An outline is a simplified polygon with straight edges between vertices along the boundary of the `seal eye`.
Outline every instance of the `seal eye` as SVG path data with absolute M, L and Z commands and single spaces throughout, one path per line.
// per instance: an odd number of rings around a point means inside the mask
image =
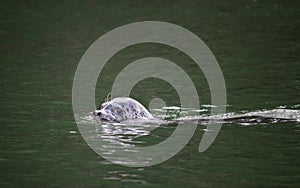
M 100 116 L 103 114 L 101 112 L 97 112 L 97 115 Z

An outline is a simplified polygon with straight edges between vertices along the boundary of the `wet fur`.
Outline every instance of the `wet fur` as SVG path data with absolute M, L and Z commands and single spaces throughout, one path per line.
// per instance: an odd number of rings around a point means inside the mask
M 137 101 L 131 98 L 125 97 L 118 97 L 106 102 L 102 103 L 99 108 L 98 110 L 94 111 L 94 115 L 95 115 L 99 116 L 101 120 L 111 122 L 120 122 L 127 119 L 144 118 L 153 118 L 153 117 L 147 109 L 141 104 Z

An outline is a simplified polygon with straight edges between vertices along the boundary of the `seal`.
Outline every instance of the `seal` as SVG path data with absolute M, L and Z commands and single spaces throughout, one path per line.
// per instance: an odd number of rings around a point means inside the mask
M 113 122 L 120 122 L 127 119 L 134 119 L 139 118 L 152 119 L 154 118 L 148 110 L 140 103 L 134 99 L 127 97 L 118 97 L 106 102 L 105 102 L 100 105 L 99 109 L 94 111 L 94 115 L 99 116 L 102 121 Z

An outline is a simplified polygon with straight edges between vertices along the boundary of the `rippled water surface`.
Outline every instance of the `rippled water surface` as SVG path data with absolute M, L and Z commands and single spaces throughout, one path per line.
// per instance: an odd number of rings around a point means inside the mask
M 200 1 L 168 2 L 128 1 L 116 2 L 102 1 L 18 2 L 5 2 L 0 5 L 0 81 L 1 87 L 0 100 L 0 141 L 0 187 L 242 187 L 300 187 L 300 128 L 299 117 L 300 103 L 299 20 L 299 1 L 262 1 L 258 0 L 208 1 Z M 184 69 L 194 82 L 199 95 L 200 109 L 178 109 L 173 106 L 180 106 L 179 96 L 171 85 L 161 80 L 153 78 L 141 81 L 132 90 L 130 96 L 138 100 L 147 107 L 153 98 L 161 98 L 169 108 L 152 108 L 151 111 L 156 117 L 170 121 L 190 121 L 197 124 L 197 128 L 192 138 L 185 148 L 173 157 L 163 163 L 148 167 L 131 168 L 111 163 L 100 156 L 91 149 L 81 135 L 75 122 L 72 109 L 72 83 L 78 62 L 86 50 L 98 37 L 119 26 L 133 22 L 151 20 L 170 22 L 185 27 L 201 38 L 209 47 L 216 57 L 224 74 L 227 90 L 227 113 L 211 117 L 208 112 L 215 107 L 210 105 L 210 91 L 204 75 L 187 55 L 173 48 L 158 44 L 141 44 L 129 47 L 121 51 L 111 58 L 98 78 L 95 100 L 97 104 L 104 101 L 118 73 L 131 62 L 144 57 L 161 57 L 171 60 Z M 98 146 L 106 149 L 107 155 L 111 155 L 115 143 L 124 143 L 118 147 L 130 150 L 134 146 L 149 146 L 157 144 L 169 137 L 177 127 L 176 123 L 161 124 L 157 122 L 127 122 L 119 124 L 102 123 L 93 117 L 82 116 L 82 122 L 98 122 L 93 129 L 99 131 L 99 138 L 111 141 L 111 145 Z M 224 120 L 222 128 L 216 139 L 209 149 L 204 152 L 198 152 L 199 143 L 207 125 L 207 119 Z

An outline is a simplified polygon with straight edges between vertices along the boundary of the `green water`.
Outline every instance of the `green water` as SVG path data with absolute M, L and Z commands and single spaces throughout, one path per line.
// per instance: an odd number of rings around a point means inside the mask
M 202 154 L 197 151 L 204 126 L 199 126 L 189 144 L 180 152 L 168 161 L 154 166 L 142 168 L 130 168 L 109 163 L 90 149 L 79 133 L 72 113 L 72 84 L 77 65 L 81 57 L 89 46 L 102 35 L 115 28 L 133 22 L 151 20 L 163 21 L 179 25 L 193 32 L 207 44 L 216 57 L 222 69 L 227 87 L 229 112 L 251 111 L 265 109 L 273 109 L 279 106 L 290 108 L 300 103 L 299 99 L 300 87 L 300 47 L 299 38 L 300 24 L 299 1 L 262 1 L 258 0 L 204 1 L 165 2 L 159 1 L 122 1 L 118 2 L 98 1 L 0 2 L 0 71 L 1 101 L 0 128 L 1 132 L 0 165 L 0 187 L 7 187 L 235 187 L 300 187 L 300 147 L 299 143 L 300 125 L 296 122 L 271 123 L 248 126 L 244 126 L 234 123 L 224 125 L 212 146 Z M 169 59 L 184 67 L 191 77 L 201 77 L 195 84 L 201 96 L 201 102 L 208 104 L 210 94 L 205 79 L 189 58 L 174 49 L 153 44 L 144 44 L 131 47 L 120 52 L 113 57 L 98 80 L 95 99 L 97 103 L 103 101 L 110 90 L 113 79 L 124 66 L 137 59 L 149 56 L 157 56 Z M 178 96 L 165 82 L 146 80 L 132 90 L 132 96 L 147 104 L 152 97 L 162 96 L 169 106 L 178 104 Z M 160 140 L 171 133 L 175 128 L 162 128 Z M 157 143 L 155 135 L 149 137 L 147 144 Z

